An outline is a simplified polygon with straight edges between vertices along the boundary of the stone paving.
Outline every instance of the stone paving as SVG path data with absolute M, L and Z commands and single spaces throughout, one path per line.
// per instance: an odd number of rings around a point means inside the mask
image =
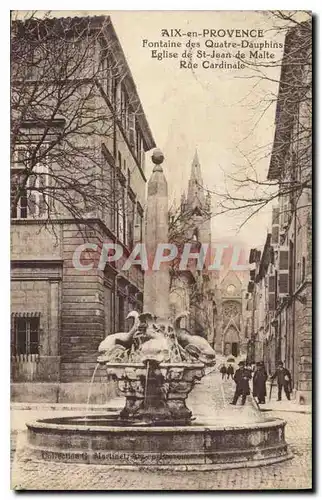
M 47 416 L 69 415 L 73 412 L 46 410 L 48 411 L 13 410 L 12 415 L 12 469 L 11 486 L 17 490 L 174 490 L 271 490 L 310 489 L 312 485 L 311 472 L 311 414 L 296 411 L 284 410 L 285 404 L 278 410 L 272 409 L 269 415 L 287 420 L 286 438 L 294 458 L 279 464 L 261 467 L 216 471 L 174 471 L 122 470 L 105 466 L 63 464 L 31 461 L 24 449 L 25 436 L 24 425 L 26 421 Z M 212 373 L 203 379 L 201 383 L 196 385 L 189 398 L 189 405 L 195 414 L 208 416 L 216 412 L 217 408 L 228 406 L 235 384 L 231 381 L 219 382 L 219 373 Z M 237 418 L 240 410 L 237 406 L 234 410 Z

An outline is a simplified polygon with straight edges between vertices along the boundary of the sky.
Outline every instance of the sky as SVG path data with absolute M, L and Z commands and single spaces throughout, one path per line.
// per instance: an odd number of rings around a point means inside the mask
M 143 40 L 153 41 L 166 40 L 160 36 L 162 29 L 177 29 L 200 32 L 204 29 L 249 29 L 264 30 L 264 40 L 283 41 L 283 36 L 275 32 L 271 15 L 264 11 L 52 11 L 52 15 L 110 15 L 135 81 L 144 110 L 157 145 L 166 157 L 163 165 L 169 186 L 170 204 L 179 201 L 182 193 L 187 187 L 193 156 L 197 148 L 204 181 L 204 186 L 212 192 L 212 205 L 214 216 L 212 220 L 212 236 L 214 240 L 237 242 L 247 248 L 263 246 L 271 223 L 271 204 L 241 228 L 246 217 L 245 213 L 231 212 L 219 216 L 221 195 L 224 191 L 237 192 L 229 176 L 236 175 L 243 177 L 248 171 L 265 181 L 268 170 L 269 157 L 274 135 L 275 102 L 278 91 L 278 82 L 283 48 L 273 50 L 277 62 L 275 67 L 262 69 L 270 77 L 270 81 L 257 78 L 253 68 L 236 71 L 213 70 L 200 68 L 195 70 L 178 68 L 178 60 L 172 59 L 157 60 L 151 58 L 151 49 L 143 47 Z M 250 198 L 254 196 L 253 185 L 246 185 L 238 194 Z M 152 166 L 149 152 L 146 164 L 146 173 L 149 178 Z M 186 44 L 188 38 L 184 37 L 178 40 Z M 230 38 L 214 38 L 214 42 Z M 191 41 L 204 41 L 197 37 Z M 195 61 L 196 54 L 193 50 L 192 56 Z M 178 41 L 176 37 L 170 41 Z

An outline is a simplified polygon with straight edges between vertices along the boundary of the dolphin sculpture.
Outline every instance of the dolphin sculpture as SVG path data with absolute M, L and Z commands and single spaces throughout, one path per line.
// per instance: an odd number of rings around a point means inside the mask
M 127 349 L 131 347 L 133 337 L 138 328 L 140 322 L 139 317 L 139 313 L 136 311 L 132 311 L 128 314 L 126 319 L 134 318 L 134 322 L 132 328 L 127 332 L 120 332 L 113 334 L 107 336 L 100 344 L 98 350 L 99 353 L 102 354 L 112 350 L 116 345 L 120 345 Z
M 196 358 L 202 362 L 207 365 L 215 365 L 216 354 L 207 341 L 203 337 L 196 335 L 191 334 L 189 331 L 180 327 L 181 318 L 186 317 L 190 314 L 187 310 L 178 315 L 175 319 L 174 324 L 175 333 L 177 337 L 178 343 L 192 356 Z

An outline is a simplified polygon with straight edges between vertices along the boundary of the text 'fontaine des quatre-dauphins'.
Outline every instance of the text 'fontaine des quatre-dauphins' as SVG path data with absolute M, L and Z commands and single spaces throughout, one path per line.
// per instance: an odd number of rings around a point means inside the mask
M 228 70 L 242 70 L 256 61 L 275 61 L 284 43 L 271 40 L 264 30 L 260 29 L 204 29 L 200 31 L 186 31 L 173 29 L 162 29 L 157 40 L 142 39 L 142 47 L 149 50 L 151 59 L 159 61 L 168 60 L 175 60 L 179 68 L 193 70 L 197 69 Z

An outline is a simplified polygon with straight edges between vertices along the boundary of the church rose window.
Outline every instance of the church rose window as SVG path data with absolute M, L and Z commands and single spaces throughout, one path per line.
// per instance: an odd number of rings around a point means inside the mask
M 235 317 L 241 313 L 241 308 L 239 303 L 235 301 L 228 301 L 223 304 L 223 313 L 224 317 L 228 318 Z
M 236 291 L 236 289 L 235 285 L 231 284 L 229 285 L 228 285 L 226 290 L 229 295 L 234 295 Z

